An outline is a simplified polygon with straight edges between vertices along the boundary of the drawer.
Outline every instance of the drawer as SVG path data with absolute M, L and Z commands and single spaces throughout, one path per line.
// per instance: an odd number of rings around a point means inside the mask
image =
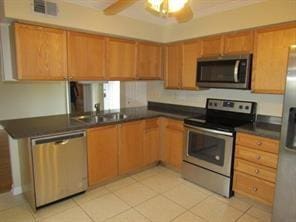
M 236 144 L 242 145 L 251 148 L 268 152 L 273 153 L 278 153 L 279 151 L 279 142 L 280 141 L 267 138 L 257 136 L 248 134 L 240 133 L 238 133 L 236 139 Z
M 159 124 L 158 126 L 158 120 L 156 117 L 155 119 L 151 119 L 145 120 L 145 129 L 147 130 L 155 128 L 158 128 Z
M 249 174 L 249 175 L 257 177 L 257 178 L 266 180 L 270 182 L 275 183 L 276 177 L 276 171 L 275 169 L 266 167 L 256 164 L 244 160 L 238 159 L 236 157 L 234 167 L 236 171 L 239 171 L 243 173 Z
M 261 180 L 251 176 L 250 176 L 236 171 L 235 170 L 233 183 L 234 191 L 239 193 L 244 194 L 255 199 L 263 202 L 267 204 L 272 205 L 274 197 L 274 193 L 275 185 L 266 181 Z
M 258 164 L 265 166 L 274 168 L 277 169 L 278 155 L 261 151 L 238 145 L 236 145 L 236 147 L 235 156 L 244 160 L 245 160 Z

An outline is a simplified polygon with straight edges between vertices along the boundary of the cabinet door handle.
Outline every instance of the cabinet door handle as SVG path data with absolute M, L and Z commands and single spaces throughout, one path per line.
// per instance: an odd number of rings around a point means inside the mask
M 258 188 L 254 187 L 251 189 L 255 192 L 259 191 L 258 190 Z
M 259 174 L 260 170 L 258 169 L 256 169 L 255 172 L 257 174 Z
M 259 160 L 261 159 L 261 156 L 260 155 L 256 155 L 256 159 Z
M 261 147 L 262 143 L 261 141 L 257 141 L 256 143 L 259 147 L 260 145 Z

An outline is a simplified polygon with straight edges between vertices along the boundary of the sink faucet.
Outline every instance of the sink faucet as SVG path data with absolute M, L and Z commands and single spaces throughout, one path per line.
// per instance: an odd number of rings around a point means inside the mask
M 97 103 L 94 105 L 96 112 L 97 115 L 100 111 L 100 103 Z

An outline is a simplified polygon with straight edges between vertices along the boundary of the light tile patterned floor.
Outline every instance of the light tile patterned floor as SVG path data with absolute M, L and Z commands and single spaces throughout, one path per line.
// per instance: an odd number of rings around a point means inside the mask
M 22 196 L 12 196 L 10 193 L 0 194 L 0 222 L 99 222 L 103 221 L 112 222 L 167 222 L 171 221 L 176 222 L 229 222 L 233 221 L 244 222 L 271 222 L 271 208 L 254 202 L 242 197 L 235 197 L 228 199 L 222 197 L 196 185 L 182 179 L 179 174 L 163 167 L 159 166 L 117 181 L 67 200 L 49 206 L 41 209 L 36 213 L 33 212 Z

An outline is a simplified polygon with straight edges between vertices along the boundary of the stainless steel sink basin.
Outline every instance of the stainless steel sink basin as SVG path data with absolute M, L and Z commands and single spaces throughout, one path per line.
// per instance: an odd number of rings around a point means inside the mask
M 115 122 L 121 120 L 123 120 L 127 118 L 127 115 L 123 113 L 107 113 L 109 114 L 93 115 L 85 115 L 74 117 L 72 119 L 86 123 L 90 123 L 111 122 Z

